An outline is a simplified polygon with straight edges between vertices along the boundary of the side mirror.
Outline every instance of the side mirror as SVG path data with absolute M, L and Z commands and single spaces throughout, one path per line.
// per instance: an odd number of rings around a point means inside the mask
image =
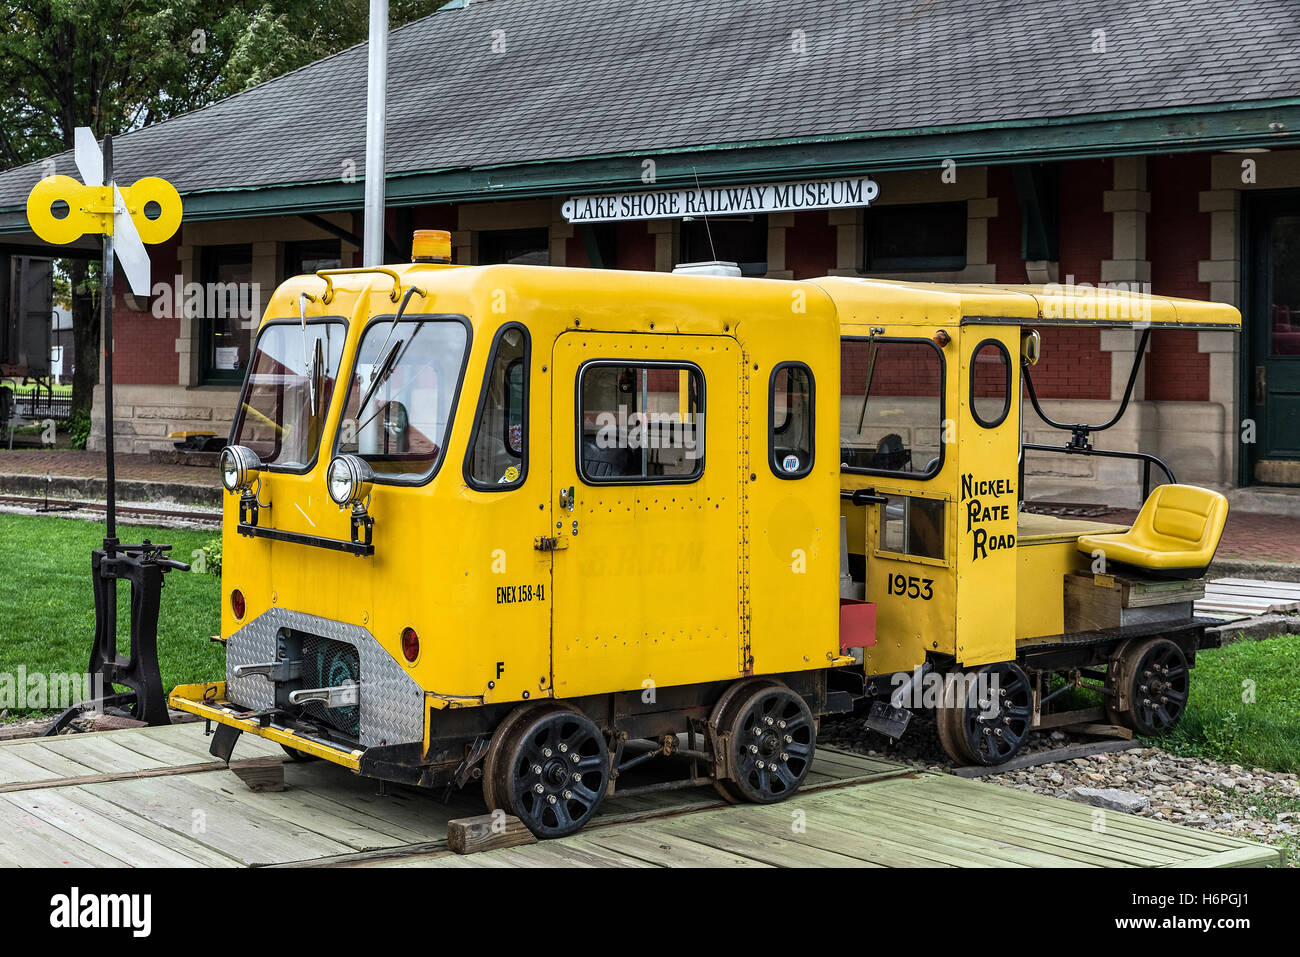
M 1037 365 L 1041 355 L 1041 336 L 1037 330 L 1031 330 L 1022 336 L 1021 343 L 1021 364 L 1027 366 Z

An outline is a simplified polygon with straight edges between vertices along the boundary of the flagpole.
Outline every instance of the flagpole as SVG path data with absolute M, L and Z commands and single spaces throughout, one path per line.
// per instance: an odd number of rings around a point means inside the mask
M 112 556 L 118 543 L 116 535 L 114 450 L 113 365 L 113 329 L 112 325 L 114 290 L 114 238 L 110 227 L 103 240 L 102 289 L 101 293 L 102 329 L 104 340 L 104 404 L 106 472 L 106 526 L 105 551 Z M 103 145 L 103 160 L 104 180 L 109 192 L 110 202 L 115 204 L 116 196 L 113 175 L 113 152 L 111 135 L 105 135 Z
M 388 0 L 370 0 L 367 103 L 367 124 L 365 165 L 363 265 L 369 267 L 384 263 L 385 159 L 387 49 L 389 14 Z

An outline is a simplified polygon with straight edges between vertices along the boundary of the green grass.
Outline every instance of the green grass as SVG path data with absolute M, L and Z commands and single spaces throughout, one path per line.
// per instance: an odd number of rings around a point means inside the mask
M 1176 730 L 1157 743 L 1171 752 L 1282 772 L 1300 773 L 1300 635 L 1289 635 L 1258 641 L 1245 640 L 1222 648 L 1198 653 L 1192 674 L 1190 706 Z
M 29 674 L 86 673 L 95 624 L 91 571 L 91 551 L 102 543 L 104 525 L 76 519 L 0 514 L 0 671 L 0 675 L 16 676 L 21 665 Z M 222 649 L 207 639 L 219 631 L 220 583 L 213 575 L 172 571 L 165 578 L 159 617 L 158 651 L 164 688 L 221 677 L 224 672 Z M 124 543 L 137 543 L 144 538 L 173 545 L 173 557 L 190 563 L 192 553 L 214 538 L 214 531 L 181 531 L 119 525 L 118 538 Z M 128 585 L 119 586 L 119 644 L 125 652 L 129 625 Z M 10 718 L 35 711 L 12 709 Z

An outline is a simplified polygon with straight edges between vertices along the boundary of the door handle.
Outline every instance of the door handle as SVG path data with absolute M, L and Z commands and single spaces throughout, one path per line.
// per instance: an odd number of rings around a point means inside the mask
M 560 508 L 569 511 L 573 511 L 575 506 L 575 488 L 571 486 L 565 489 L 561 489 L 559 495 L 559 502 Z
M 1263 365 L 1257 365 L 1255 368 L 1255 397 L 1254 402 L 1256 406 L 1262 406 L 1266 405 L 1267 393 L 1266 378 L 1267 368 Z

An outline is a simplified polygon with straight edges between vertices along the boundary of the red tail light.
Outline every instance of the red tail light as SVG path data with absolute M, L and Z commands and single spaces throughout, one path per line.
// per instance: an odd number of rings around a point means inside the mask
M 246 610 L 245 599 L 240 590 L 236 589 L 231 592 L 230 600 L 232 611 L 236 619 L 243 619 Z
M 403 631 L 401 635 L 402 652 L 408 662 L 414 662 L 417 658 L 419 654 L 419 637 L 414 628 L 408 626 Z

